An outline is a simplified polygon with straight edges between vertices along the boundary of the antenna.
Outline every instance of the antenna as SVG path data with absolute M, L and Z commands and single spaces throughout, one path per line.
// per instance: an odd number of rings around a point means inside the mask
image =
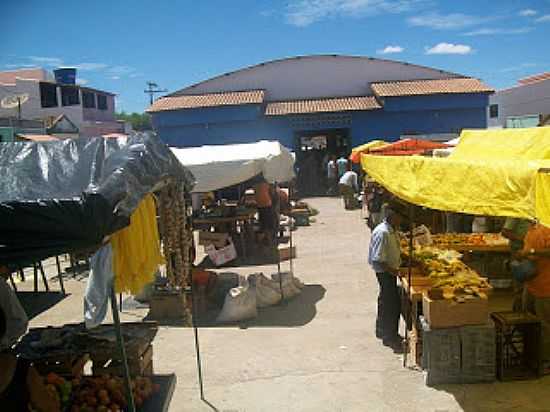
M 148 87 L 148 89 L 144 90 L 144 93 L 149 94 L 150 98 L 150 104 L 152 105 L 154 101 L 154 95 L 157 93 L 164 93 L 168 91 L 167 89 L 158 89 L 158 84 L 152 81 L 147 81 L 146 83 Z

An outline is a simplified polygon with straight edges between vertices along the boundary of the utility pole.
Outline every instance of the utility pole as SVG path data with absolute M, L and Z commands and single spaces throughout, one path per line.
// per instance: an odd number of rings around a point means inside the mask
M 21 99 L 18 95 L 17 97 L 18 109 L 18 127 L 21 127 Z
M 159 85 L 154 82 L 150 81 L 147 81 L 146 83 L 148 87 L 144 92 L 150 96 L 150 105 L 152 105 L 154 101 L 154 95 L 157 93 L 164 93 L 168 91 L 167 89 L 158 89 Z

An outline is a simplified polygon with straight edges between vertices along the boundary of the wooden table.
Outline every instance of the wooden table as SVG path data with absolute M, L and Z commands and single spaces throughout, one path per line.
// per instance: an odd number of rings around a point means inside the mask
M 506 253 L 511 251 L 510 246 L 508 245 L 482 245 L 460 244 L 454 244 L 434 243 L 433 246 L 440 249 L 447 249 L 454 250 L 462 252 L 477 252 L 500 253 Z
M 234 216 L 220 217 L 201 217 L 193 219 L 193 224 L 219 228 L 221 232 L 225 232 L 230 234 L 233 239 L 233 235 L 239 236 L 241 243 L 244 258 L 247 259 L 246 240 L 247 227 L 254 218 L 256 211 L 251 211 L 244 214 L 238 214 Z M 240 227 L 240 231 L 236 230 L 239 225 Z

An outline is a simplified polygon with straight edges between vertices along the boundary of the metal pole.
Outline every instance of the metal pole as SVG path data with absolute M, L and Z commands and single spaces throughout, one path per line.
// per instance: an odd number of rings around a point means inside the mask
M 197 366 L 199 383 L 200 394 L 201 400 L 205 401 L 204 393 L 204 389 L 202 371 L 202 364 L 200 350 L 199 336 L 198 329 L 196 321 L 196 304 L 194 296 L 193 283 L 192 281 L 191 289 L 192 311 L 192 320 L 194 332 L 196 355 Z
M 292 275 L 293 276 L 294 276 L 293 265 L 293 236 L 292 231 L 293 233 L 292 226 L 292 216 L 289 216 L 289 226 L 290 250 L 290 271 Z M 292 192 L 292 188 L 293 186 L 291 182 L 289 185 L 289 195 L 288 193 L 289 204 L 290 206 L 290 201 Z
M 411 298 L 412 267 L 413 257 L 413 241 L 414 219 L 414 212 L 413 205 L 409 203 L 409 227 L 410 231 L 409 240 L 409 255 L 407 280 L 407 303 Z M 410 304 L 407 305 L 406 313 L 405 326 L 405 346 L 403 362 L 403 367 L 407 367 L 407 361 L 409 346 L 409 341 L 408 326 L 411 321 L 412 313 L 411 315 L 413 301 L 411 300 Z
M 124 343 L 121 327 L 119 312 L 117 305 L 117 301 L 113 283 L 111 287 L 111 294 L 110 298 L 115 332 L 121 360 L 122 360 L 124 376 L 124 383 L 128 408 L 128 412 L 136 412 L 131 385 L 131 380 Z

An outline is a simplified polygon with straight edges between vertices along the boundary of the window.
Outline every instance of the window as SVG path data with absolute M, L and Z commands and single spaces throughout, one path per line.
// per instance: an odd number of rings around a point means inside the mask
M 107 110 L 107 97 L 104 95 L 98 94 L 97 97 L 98 109 L 101 110 Z
M 82 93 L 83 107 L 86 108 L 94 108 L 96 107 L 95 100 L 95 95 L 93 92 L 83 91 Z
M 41 82 L 39 87 L 40 87 L 41 108 L 45 108 L 56 107 L 58 106 L 57 93 L 57 86 L 56 84 Z
M 72 86 L 61 86 L 61 96 L 62 106 L 67 106 L 78 105 L 80 104 L 79 91 L 78 87 Z
M 489 106 L 489 112 L 490 118 L 498 118 L 499 114 L 499 108 L 498 104 L 493 104 Z

